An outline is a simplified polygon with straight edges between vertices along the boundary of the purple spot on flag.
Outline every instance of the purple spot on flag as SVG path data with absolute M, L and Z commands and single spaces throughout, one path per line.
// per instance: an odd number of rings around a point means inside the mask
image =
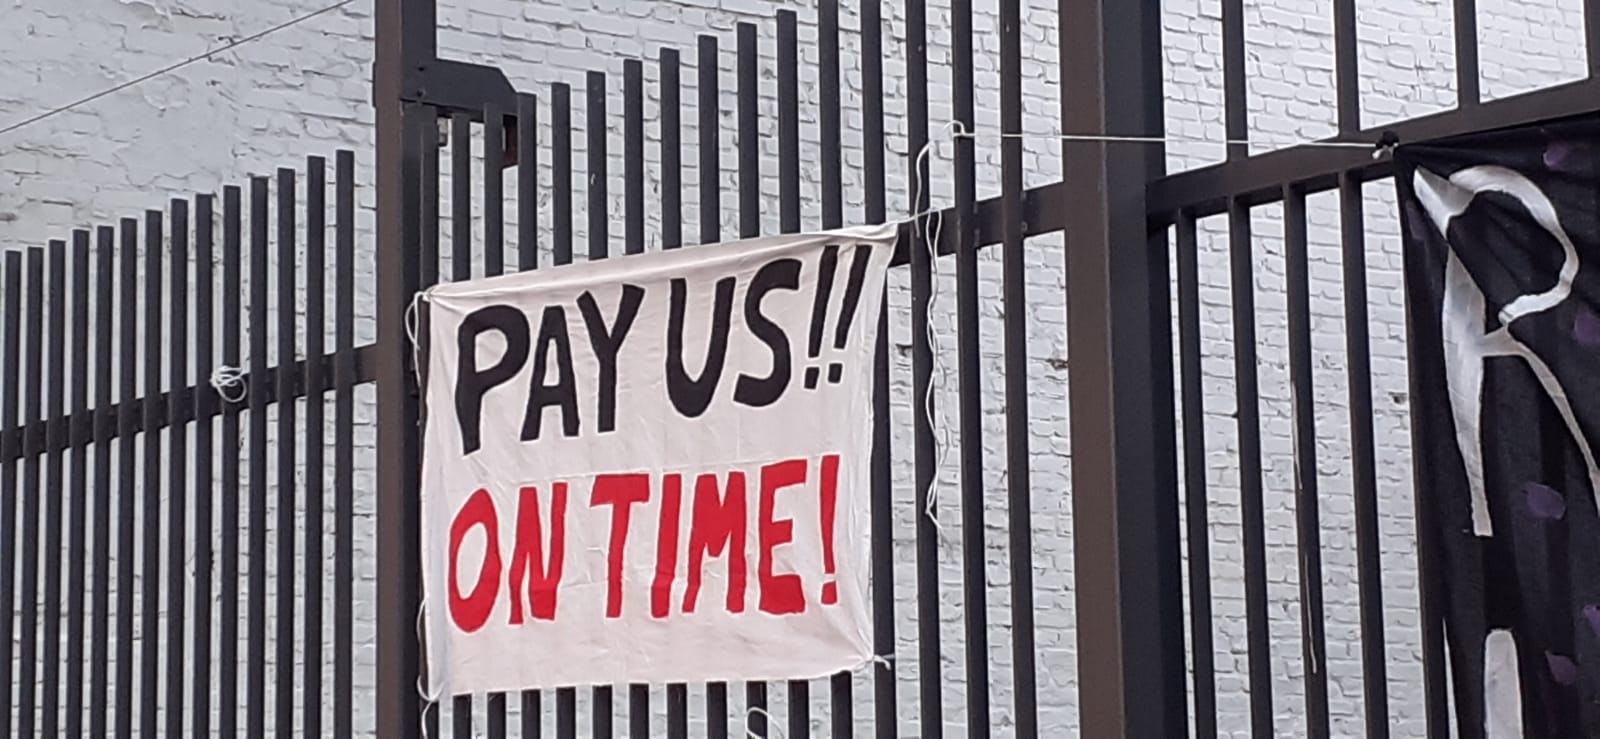
M 1574 146 L 1570 142 L 1562 141 L 1556 141 L 1549 144 L 1544 155 L 1544 162 L 1546 166 L 1555 169 L 1559 169 L 1564 162 L 1570 157 Z
M 1596 636 L 1600 638 L 1600 605 L 1587 605 L 1582 610 L 1582 614 L 1585 619 Z
M 1558 520 L 1564 517 L 1566 510 L 1564 498 L 1559 492 L 1548 486 L 1538 483 L 1528 483 L 1523 489 L 1525 500 L 1525 504 L 1530 514 L 1536 518 L 1551 520 Z
M 1575 317 L 1573 323 L 1573 337 L 1579 344 L 1593 348 L 1600 348 L 1600 318 L 1592 310 L 1582 309 Z
M 1547 652 L 1546 656 L 1548 668 L 1552 677 L 1556 683 L 1563 685 L 1570 685 L 1576 682 L 1578 678 L 1578 668 L 1575 662 L 1570 658 L 1565 656 Z
M 1586 144 L 1570 140 L 1552 141 L 1547 147 L 1543 157 L 1544 164 L 1553 171 L 1580 173 L 1588 169 L 1585 165 L 1590 161 Z

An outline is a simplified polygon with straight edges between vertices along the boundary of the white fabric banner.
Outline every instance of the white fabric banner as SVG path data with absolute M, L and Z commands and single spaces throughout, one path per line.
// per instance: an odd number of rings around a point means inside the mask
M 871 662 L 868 579 L 872 371 L 884 280 L 897 230 L 891 225 L 696 247 L 438 286 L 427 293 L 421 537 L 429 694 L 444 695 L 601 684 L 812 679 Z

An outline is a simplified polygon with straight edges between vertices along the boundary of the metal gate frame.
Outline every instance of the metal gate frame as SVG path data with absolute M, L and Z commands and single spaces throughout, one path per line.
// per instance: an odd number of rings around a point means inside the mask
M 1346 280 L 1364 647 L 1382 653 L 1366 315 L 1360 184 L 1389 176 L 1388 162 L 1351 149 L 1297 147 L 1251 156 L 1244 145 L 1230 144 L 1226 163 L 1167 176 L 1163 148 L 1136 143 L 1068 142 L 1064 147 L 1065 181 L 1023 192 L 1018 178 L 999 199 L 973 201 L 970 144 L 958 147 L 957 205 L 943 214 L 958 225 L 936 247 L 963 256 L 993 243 L 1020 250 L 1022 237 L 1061 231 L 1067 236 L 1068 318 L 1079 662 L 1096 664 L 1102 678 L 1080 684 L 1081 731 L 1088 736 L 1180 736 L 1188 733 L 1176 443 L 1170 297 L 1176 283 L 1180 308 L 1181 379 L 1186 410 L 1199 391 L 1193 260 L 1196 218 L 1228 213 L 1236 283 L 1250 286 L 1249 209 L 1282 200 L 1291 252 L 1304 244 L 1304 197 L 1337 188 L 1345 215 Z M 438 57 L 436 0 L 378 2 L 374 103 L 377 109 L 378 267 L 378 558 L 391 564 L 378 572 L 378 735 L 416 737 L 422 728 L 415 689 L 420 664 L 414 617 L 420 604 L 417 398 L 404 322 L 405 310 L 422 281 L 425 139 L 440 116 L 486 123 L 496 132 L 513 119 L 522 99 L 498 70 Z M 1163 132 L 1160 0 L 1058 0 L 1061 24 L 1062 133 L 1159 137 Z M 1593 111 L 1600 100 L 1600 0 L 1585 0 L 1588 79 L 1494 102 L 1480 100 L 1474 1 L 1455 0 L 1459 107 L 1384 127 L 1405 143 Z M 1260 453 L 1244 462 L 1251 694 L 1271 695 L 1271 677 L 1265 657 L 1265 566 L 1260 553 Z M 1381 131 L 1360 129 L 1355 0 L 1334 0 L 1339 140 L 1378 142 Z M 1242 0 L 1223 0 L 1226 130 L 1231 142 L 1248 138 Z M 911 151 L 928 140 L 923 0 L 908 0 Z M 1445 731 L 1441 649 L 1429 593 L 1423 593 L 1429 735 Z M 1253 350 L 1239 357 L 1240 446 L 1259 451 Z M 1215 734 L 1215 700 L 1208 649 L 1196 648 L 1195 677 L 1196 734 Z M 1365 661 L 1369 735 L 1387 735 L 1382 659 Z M 1195 636 L 1209 645 L 1209 586 L 1205 567 L 1189 569 Z M 1326 735 L 1326 676 L 1308 669 L 1308 717 L 1313 735 Z M 1188 516 L 1190 562 L 1206 563 L 1203 497 L 1199 516 Z M 1321 650 L 1320 593 L 1305 598 L 1309 654 Z M 1002 49 L 1019 44 L 1017 0 L 1002 0 Z M 956 74 L 957 116 L 971 120 L 971 77 Z M 1252 701 L 1253 725 L 1260 736 L 1272 734 L 1270 700 Z M 970 41 L 970 3 L 955 0 L 957 65 L 963 31 Z M 924 709 L 924 730 L 939 735 L 937 684 Z M 1181 425 L 1189 456 L 1202 429 L 1186 412 Z M 1292 332 L 1294 372 L 1301 372 L 1303 320 Z M 1168 231 L 1175 228 L 1179 246 L 1176 275 L 1167 258 Z M 1012 97 L 1021 83 L 1002 66 L 1002 98 Z M 1248 324 L 1253 306 L 1241 299 L 1234 309 Z M 919 268 L 918 249 L 910 249 L 915 296 Z M 877 19 L 876 0 L 866 0 L 862 17 Z M 1297 407 L 1297 429 L 1311 422 Z M 1197 468 L 1186 458 L 1185 475 L 1192 480 Z M 1253 347 L 1253 332 L 1235 338 Z M 925 383 L 925 358 L 916 372 Z

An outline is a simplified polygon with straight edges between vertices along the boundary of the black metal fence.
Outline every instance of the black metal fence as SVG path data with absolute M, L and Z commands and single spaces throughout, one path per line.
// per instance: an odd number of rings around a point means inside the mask
M 371 381 L 367 348 L 355 347 L 355 159 L 341 151 L 334 160 L 331 203 L 327 162 L 312 156 L 301 173 L 288 168 L 220 193 L 172 200 L 167 208 L 37 247 L 4 252 L 3 395 L 0 401 L 0 543 L 5 547 L 0 577 L 0 633 L 17 635 L 0 641 L 1 736 L 177 736 L 352 733 L 354 539 L 357 534 L 353 400 L 358 384 Z
M 1181 423 L 1190 658 L 1196 736 L 1215 736 L 1219 732 L 1211 569 L 1218 544 L 1210 541 L 1202 359 L 1198 223 L 1214 217 L 1226 242 L 1232 309 L 1229 343 L 1234 357 L 1234 414 L 1243 538 L 1249 726 L 1256 737 L 1282 732 L 1284 708 L 1274 692 L 1264 494 L 1260 370 L 1267 358 L 1257 356 L 1256 254 L 1264 237 L 1282 245 L 1294 469 L 1292 485 L 1302 706 L 1287 709 L 1302 716 L 1295 729 L 1309 736 L 1331 736 L 1330 705 L 1323 557 L 1319 452 L 1331 431 L 1319 428 L 1319 393 L 1313 367 L 1313 293 L 1308 254 L 1308 209 L 1336 212 L 1336 252 L 1342 273 L 1334 286 L 1342 300 L 1343 357 L 1350 467 L 1343 475 L 1353 492 L 1361 702 L 1365 736 L 1386 737 L 1398 723 L 1389 698 L 1395 683 L 1387 643 L 1393 640 L 1394 604 L 1385 605 L 1386 583 L 1397 575 L 1384 564 L 1394 545 L 1382 543 L 1372 370 L 1371 305 L 1389 301 L 1369 294 L 1369 258 L 1377 253 L 1364 185 L 1391 177 L 1389 161 L 1368 151 L 1300 146 L 1250 156 L 1245 63 L 1245 10 L 1240 0 L 1222 2 L 1222 47 L 1226 133 L 1230 142 L 1226 162 L 1153 180 L 1146 195 L 1150 226 L 1175 236 Z M 1452 109 L 1363 131 L 1356 1 L 1333 2 L 1337 139 L 1378 142 L 1388 133 L 1402 143 L 1584 114 L 1600 109 L 1600 2 L 1584 2 L 1588 77 L 1495 100 L 1485 100 L 1480 83 L 1476 3 L 1456 1 L 1453 25 L 1457 105 Z M 1438 597 L 1424 571 L 1415 613 L 1420 625 L 1423 721 L 1428 737 L 1452 733 Z M 1424 570 L 1431 555 L 1426 525 L 1404 533 L 1417 537 L 1413 572 Z M 1255 231 L 1264 213 L 1275 234 Z
M 166 210 L 4 255 L 0 312 L 0 603 L 0 682 L 11 691 L 0 710 L 0 735 L 353 734 L 356 713 L 354 599 L 358 494 L 376 498 L 376 716 L 378 736 L 465 735 L 577 735 L 769 735 L 778 719 L 786 736 L 965 732 L 1040 735 L 1040 692 L 1056 688 L 1039 663 L 1037 575 L 1031 514 L 1044 491 L 1033 480 L 1030 403 L 1053 402 L 1030 377 L 1027 240 L 1064 237 L 1071 432 L 1076 659 L 1095 673 L 1077 684 L 1078 729 L 1088 736 L 1214 735 L 1232 728 L 1219 710 L 1212 566 L 1225 543 L 1212 537 L 1198 253 L 1212 221 L 1226 221 L 1248 686 L 1248 722 L 1255 736 L 1281 731 L 1272 666 L 1255 274 L 1259 215 L 1281 222 L 1294 450 L 1293 515 L 1304 734 L 1330 736 L 1319 489 L 1308 218 L 1322 192 L 1337 200 L 1365 735 L 1386 737 L 1392 725 L 1374 430 L 1364 184 L 1388 176 L 1387 162 L 1359 149 L 1303 146 L 1249 155 L 1243 0 L 1222 2 L 1227 161 L 1164 177 L 1159 0 L 1059 0 L 1062 134 L 1141 138 L 1064 142 L 1065 181 L 1024 190 L 1024 141 L 955 139 L 950 203 L 905 225 L 896 264 L 909 283 L 910 387 L 893 387 L 887 315 L 880 327 L 871 526 L 876 651 L 889 659 L 866 674 L 782 685 L 617 686 L 426 703 L 419 699 L 416 393 L 404 317 L 414 292 L 433 283 L 611 256 L 758 235 L 773 180 L 780 231 L 889 220 L 885 64 L 905 65 L 908 179 L 927 184 L 931 169 L 916 157 L 931 136 L 927 6 L 906 0 L 904 45 L 885 46 L 881 2 L 860 3 L 861 204 L 846 210 L 838 4 L 818 6 L 816 80 L 820 160 L 802 160 L 799 16 L 778 11 L 773 40 L 739 24 L 732 80 L 718 70 L 727 39 L 701 36 L 692 67 L 676 48 L 622 66 L 622 234 L 612 234 L 608 99 L 619 81 L 591 72 L 578 96 L 566 83 L 520 94 L 494 69 L 437 59 L 434 0 L 402 0 L 378 5 L 378 230 L 375 244 L 356 250 L 354 156 L 336 156 L 330 219 L 324 160 L 222 193 L 174 201 Z M 1481 100 L 1474 2 L 1456 0 L 1457 109 L 1386 126 L 1405 142 L 1591 111 L 1600 99 L 1600 0 L 1585 0 L 1588 79 L 1501 100 Z M 939 357 L 928 336 L 937 262 L 954 262 L 955 499 L 930 500 L 945 449 L 928 412 L 911 415 L 910 484 L 895 481 L 891 397 L 929 398 Z M 1354 0 L 1333 2 L 1339 140 L 1377 142 L 1361 125 Z M 1021 0 L 999 0 L 1000 130 L 1021 131 L 1023 30 Z M 972 4 L 956 0 L 950 6 L 952 114 L 968 130 L 976 130 Z M 1424 589 L 1421 616 L 1428 734 L 1448 727 L 1439 627 Z M 376 487 L 358 491 L 355 395 L 376 380 Z M 357 260 L 370 252 L 376 267 L 377 344 L 356 346 Z M 986 407 L 976 388 L 987 379 L 1003 386 L 1000 453 L 984 453 Z M 776 86 L 776 172 L 763 170 L 761 88 Z M 999 146 L 1001 195 L 977 199 L 977 146 Z M 736 160 L 736 229 L 723 230 L 723 157 Z M 802 171 L 821 169 L 820 220 L 803 222 Z M 980 294 L 982 263 L 997 251 L 1003 288 L 997 299 Z M 960 523 L 944 549 L 929 506 L 955 507 Z M 996 364 L 981 355 L 979 338 L 997 322 L 1004 347 Z M 722 139 L 722 89 L 736 93 L 734 140 Z M 1006 584 L 997 598 L 984 553 L 1003 550 Z M 941 581 L 940 556 L 959 550 L 960 585 Z M 697 195 L 699 234 L 686 238 L 685 192 Z M 941 622 L 960 618 L 960 645 L 941 643 Z M 910 195 L 914 214 L 931 209 L 930 187 Z M 897 613 L 895 593 L 914 593 L 915 615 Z M 910 525 L 910 562 L 895 541 Z M 653 91 L 654 137 L 644 114 Z M 1003 470 L 1003 497 L 987 480 Z

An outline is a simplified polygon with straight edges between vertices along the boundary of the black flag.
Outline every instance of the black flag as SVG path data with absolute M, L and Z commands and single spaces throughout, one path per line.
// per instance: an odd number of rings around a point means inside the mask
M 1395 159 L 1404 238 L 1419 525 L 1425 582 L 1443 630 L 1457 722 L 1461 737 L 1600 737 L 1600 463 L 1600 157 L 1600 117 L 1587 117 L 1397 148 Z

